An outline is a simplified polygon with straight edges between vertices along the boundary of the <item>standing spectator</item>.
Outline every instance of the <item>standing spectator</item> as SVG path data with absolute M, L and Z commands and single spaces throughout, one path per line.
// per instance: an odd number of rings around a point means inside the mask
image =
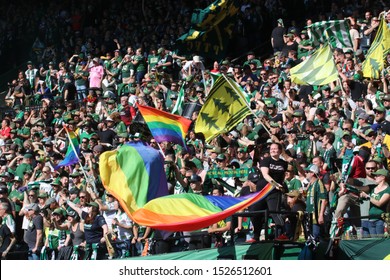
M 3 223 L 3 219 L 0 215 L 0 237 L 1 241 L 0 248 L 1 260 L 3 260 L 7 259 L 8 254 L 15 244 L 16 243 L 16 239 L 11 231 L 7 225 Z M 0 211 L 2 211 L 1 207 Z
M 260 163 L 261 178 L 258 181 L 256 187 L 256 191 L 260 191 L 262 189 L 269 183 L 275 186 L 275 188 L 272 192 L 268 194 L 266 198 L 259 202 L 255 203 L 249 207 L 250 211 L 255 211 L 268 209 L 270 211 L 281 211 L 282 193 L 285 192 L 286 187 L 283 185 L 288 163 L 280 157 L 282 152 L 282 146 L 277 143 L 272 143 L 270 147 L 270 156 L 264 158 Z M 278 237 L 283 234 L 284 220 L 280 214 L 274 214 L 276 213 L 270 215 L 276 225 L 275 236 Z M 253 241 L 259 241 L 261 229 L 264 221 L 258 215 L 251 220 L 254 227 L 254 234 Z
M 71 78 L 70 74 L 66 74 L 64 78 L 64 85 L 62 93 L 63 93 L 63 98 L 65 102 L 69 101 L 73 101 L 76 99 L 77 95 L 77 91 L 76 87 L 72 81 Z
M 43 217 L 39 213 L 40 210 L 38 205 L 36 203 L 32 203 L 26 207 L 29 223 L 27 229 L 25 229 L 24 240 L 27 244 L 29 249 L 28 260 L 39 260 L 41 249 L 43 245 Z
M 63 208 L 56 208 L 51 215 L 51 222 L 44 245 L 46 249 L 46 254 L 51 255 L 51 259 L 57 259 L 59 251 L 63 247 L 69 246 L 71 240 L 70 231 L 68 230 L 62 230 L 54 226 L 57 224 L 63 225 L 65 221 L 67 213 Z
M 309 183 L 307 188 L 306 205 L 306 211 L 311 215 L 312 219 L 312 233 L 315 239 L 322 239 L 327 234 L 324 227 L 325 223 L 325 210 L 328 203 L 328 195 L 325 187 L 321 180 L 318 178 L 319 172 L 318 166 L 312 164 L 305 169 L 306 173 L 306 178 Z
M 88 212 L 85 212 L 74 203 L 67 199 L 67 198 L 63 193 L 62 196 L 63 201 L 66 201 L 67 205 L 73 209 L 84 221 L 84 229 L 86 244 L 92 246 L 98 245 L 97 254 L 97 259 L 103 259 L 107 251 L 105 244 L 105 236 L 108 232 L 107 224 L 103 216 L 99 215 L 99 204 L 95 202 L 88 203 Z
M 95 57 L 92 61 L 92 65 L 90 67 L 90 59 L 83 70 L 87 70 L 89 73 L 89 88 L 95 90 L 96 94 L 100 93 L 101 85 L 104 75 L 104 68 L 99 63 L 99 58 Z
M 280 17 L 277 21 L 277 27 L 276 27 L 272 30 L 271 39 L 271 44 L 273 48 L 274 53 L 282 50 L 284 46 L 284 38 L 285 30 L 283 21 Z
M 36 91 L 36 87 L 38 84 L 39 77 L 38 76 L 38 69 L 34 68 L 33 63 L 30 61 L 28 61 L 27 64 L 27 70 L 25 71 L 25 75 L 28 82 L 29 82 L 30 90 L 35 91 Z
M 372 188 L 371 189 L 369 194 L 361 191 L 360 197 L 370 200 L 370 204 L 369 215 L 371 216 L 369 222 L 369 231 L 371 237 L 379 237 L 383 236 L 384 232 L 384 221 L 379 216 L 386 212 L 386 208 L 390 200 L 390 188 L 387 180 L 389 177 L 389 171 L 385 169 L 380 169 L 372 173 L 373 176 L 375 176 L 375 181 L 378 185 Z

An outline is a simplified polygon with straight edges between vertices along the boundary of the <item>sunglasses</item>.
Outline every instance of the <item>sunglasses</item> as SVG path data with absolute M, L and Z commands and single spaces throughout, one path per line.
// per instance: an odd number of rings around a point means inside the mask
M 83 141 L 81 142 L 87 144 L 89 142 Z
M 366 167 L 366 170 L 375 170 L 377 168 L 373 167 Z
M 80 199 L 85 199 L 87 197 L 83 196 L 79 196 Z

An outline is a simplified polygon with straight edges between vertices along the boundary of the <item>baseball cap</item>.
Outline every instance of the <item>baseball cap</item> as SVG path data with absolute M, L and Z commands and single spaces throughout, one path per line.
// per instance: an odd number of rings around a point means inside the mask
M 299 197 L 301 195 L 298 190 L 291 190 L 290 192 L 286 193 L 287 196 L 292 197 Z
M 248 172 L 248 176 L 247 179 L 252 182 L 255 183 L 260 179 L 260 175 L 259 174 L 256 170 L 252 169 L 251 169 L 249 173 Z
M 319 173 L 319 169 L 317 165 L 312 164 L 310 165 L 306 168 L 305 167 L 305 171 L 313 172 L 313 173 L 317 174 Z
M 369 115 L 365 113 L 361 113 L 358 115 L 358 119 L 362 119 L 367 120 L 369 117 Z
M 190 179 L 189 182 L 193 183 L 194 182 L 200 182 L 202 181 L 200 176 L 196 174 L 193 174 Z
M 38 205 L 39 204 L 33 203 L 29 205 L 26 207 L 27 212 L 28 211 L 33 210 L 34 212 L 38 212 L 40 209 Z
M 378 169 L 378 170 L 372 173 L 372 175 L 379 175 L 387 177 L 389 176 L 389 171 L 385 169 Z

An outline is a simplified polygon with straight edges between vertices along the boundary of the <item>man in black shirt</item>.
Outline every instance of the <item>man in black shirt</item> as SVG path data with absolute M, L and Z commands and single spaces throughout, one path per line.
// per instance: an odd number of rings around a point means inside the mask
M 280 51 L 283 49 L 284 43 L 283 35 L 284 35 L 286 30 L 285 30 L 284 26 L 283 21 L 282 19 L 278 19 L 277 23 L 277 27 L 276 27 L 272 30 L 271 37 L 271 44 L 273 48 L 274 52 Z
M 112 130 L 108 128 L 107 124 L 107 120 L 106 120 L 98 126 L 100 129 L 97 133 L 99 137 L 101 145 L 113 146 L 113 142 L 116 136 L 116 133 Z
M 76 87 L 71 81 L 71 77 L 68 75 L 66 75 L 65 78 L 65 83 L 63 89 L 63 97 L 65 101 L 71 101 L 75 100 L 76 94 L 77 92 Z

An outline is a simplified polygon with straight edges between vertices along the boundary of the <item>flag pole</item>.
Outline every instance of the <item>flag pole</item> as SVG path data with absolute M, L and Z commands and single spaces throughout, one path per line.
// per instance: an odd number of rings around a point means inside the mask
M 65 128 L 65 130 L 67 134 L 70 144 L 77 158 L 81 168 L 81 170 L 83 174 L 87 184 L 89 183 L 89 181 L 83 166 L 81 162 L 78 154 L 75 148 L 71 138 L 69 132 L 67 128 Z M 97 192 L 96 187 L 93 183 L 94 191 Z
M 165 156 L 166 157 L 164 152 L 163 151 L 159 143 L 156 141 L 156 143 L 158 146 L 161 154 L 163 155 L 163 156 L 165 160 Z
M 245 98 L 246 97 L 243 97 L 242 93 L 237 90 L 235 86 L 231 84 L 230 80 L 222 73 L 222 75 L 224 78 L 234 90 L 244 101 L 246 105 L 251 112 L 260 123 L 268 134 L 271 136 L 271 134 L 267 127 L 265 125 L 262 121 L 258 116 L 257 117 L 254 111 L 253 111 Z

